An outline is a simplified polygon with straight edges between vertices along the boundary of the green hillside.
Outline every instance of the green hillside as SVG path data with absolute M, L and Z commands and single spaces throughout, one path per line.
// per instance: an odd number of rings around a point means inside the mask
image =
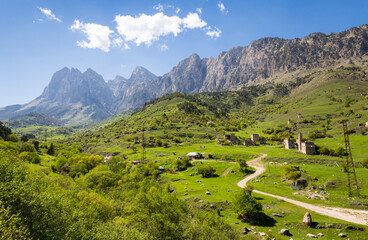
M 38 126 L 27 127 L 37 132 L 36 138 L 24 142 L 19 137 L 22 133 L 18 127 L 14 131 L 18 138 L 2 126 L 5 141 L 0 140 L 0 172 L 0 219 L 15 219 L 6 223 L 15 225 L 12 231 L 0 224 L 0 230 L 26 237 L 40 239 L 261 239 L 255 232 L 263 232 L 270 238 L 291 239 L 278 233 L 283 227 L 291 230 L 294 239 L 304 239 L 307 233 L 323 233 L 326 239 L 337 238 L 337 234 L 343 232 L 353 239 L 366 239 L 366 227 L 328 217 L 312 212 L 313 220 L 312 228 L 301 223 L 306 210 L 283 201 L 253 193 L 248 200 L 263 204 L 263 209 L 247 221 L 242 221 L 236 211 L 236 200 L 242 191 L 236 184 L 255 170 L 249 167 L 241 168 L 239 164 L 251 160 L 265 152 L 268 156 L 262 161 L 268 170 L 250 183 L 254 189 L 317 205 L 367 210 L 368 184 L 366 180 L 368 171 L 366 167 L 368 136 L 365 124 L 368 118 L 367 80 L 366 75 L 367 68 L 362 60 L 360 64 L 310 71 L 302 70 L 294 74 L 284 74 L 278 77 L 284 80 L 270 79 L 266 84 L 250 86 L 237 91 L 193 94 L 173 93 L 146 103 L 142 108 L 134 112 L 124 112 L 97 125 L 73 128 L 64 136 L 52 132 L 62 128 L 48 129 L 49 137 L 45 142 L 45 129 Z M 357 195 L 356 188 L 352 188 L 352 197 L 348 195 L 344 145 L 341 120 L 348 120 L 349 135 L 361 197 Z M 288 150 L 283 147 L 282 141 L 285 137 L 296 138 L 300 131 L 306 140 L 316 142 L 318 155 L 305 155 L 294 149 Z M 261 142 L 252 147 L 241 144 L 254 133 L 259 134 Z M 285 173 L 289 166 L 297 166 L 300 170 L 294 179 Z M 191 151 L 203 154 L 203 159 L 192 160 L 184 156 Z M 234 133 L 240 144 L 224 139 L 224 134 Z M 306 184 L 299 190 L 291 190 L 295 180 Z M 242 234 L 244 227 L 255 229 L 247 235 Z M 201 177 L 208 171 L 211 177 Z

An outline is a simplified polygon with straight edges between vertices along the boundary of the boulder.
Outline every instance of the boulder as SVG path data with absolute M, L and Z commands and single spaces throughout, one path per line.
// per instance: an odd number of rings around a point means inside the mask
M 282 214 L 274 213 L 271 215 L 274 216 L 284 218 L 284 216 Z
M 292 236 L 292 235 L 289 230 L 290 229 L 281 229 L 280 234 L 286 236 Z
M 341 233 L 337 235 L 342 238 L 344 238 L 348 236 L 344 233 Z
M 207 195 L 211 195 L 211 193 L 207 191 L 206 194 Z
M 311 226 L 312 222 L 312 220 L 311 216 L 309 212 L 306 212 L 303 218 L 303 223 L 307 225 L 307 226 Z
M 325 235 L 321 233 L 318 233 L 317 236 L 319 237 L 323 237 Z
M 266 236 L 266 233 L 262 232 L 259 232 L 259 235 L 263 237 Z
M 307 237 L 314 238 L 318 238 L 316 235 L 308 233 L 309 234 L 306 234 Z

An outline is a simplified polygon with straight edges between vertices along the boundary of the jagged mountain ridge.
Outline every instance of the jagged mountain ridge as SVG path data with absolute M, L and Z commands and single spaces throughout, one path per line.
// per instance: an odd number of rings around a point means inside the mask
M 178 63 L 169 73 L 157 77 L 142 67 L 136 67 L 129 79 L 118 76 L 113 80 L 105 82 L 101 75 L 90 69 L 83 73 L 76 69 L 65 68 L 55 73 L 49 85 L 45 89 L 41 96 L 27 104 L 10 106 L 0 109 L 0 120 L 8 119 L 12 117 L 35 111 L 52 116 L 67 123 L 80 123 L 88 121 L 99 121 L 115 113 L 125 110 L 139 107 L 149 100 L 177 91 L 187 93 L 212 92 L 226 90 L 235 90 L 248 85 L 259 83 L 278 74 L 291 72 L 302 69 L 306 70 L 333 66 L 343 59 L 362 57 L 368 53 L 368 25 L 362 25 L 340 33 L 332 34 L 314 33 L 302 38 L 288 40 L 279 38 L 263 38 L 252 42 L 248 47 L 235 47 L 226 52 L 221 52 L 217 58 L 201 59 L 198 55 L 194 54 Z

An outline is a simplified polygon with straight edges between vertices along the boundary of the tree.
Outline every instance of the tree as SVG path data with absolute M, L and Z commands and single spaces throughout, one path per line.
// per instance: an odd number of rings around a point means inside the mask
M 6 141 L 8 140 L 8 137 L 11 133 L 12 135 L 12 133 L 11 129 L 3 125 L 3 124 L 0 120 L 0 137 Z
M 301 177 L 301 175 L 300 171 L 298 171 L 295 167 L 291 166 L 286 166 L 283 171 L 284 175 L 287 179 L 289 179 L 293 180 L 293 184 L 295 184 L 295 182 L 297 179 Z
M 212 167 L 208 165 L 206 166 L 199 166 L 197 169 L 199 174 L 201 174 L 203 178 L 213 177 L 213 176 L 216 171 L 217 170 Z
M 248 169 L 247 170 L 248 166 L 247 161 L 245 159 L 237 158 L 236 161 L 239 165 L 240 167 L 240 171 L 244 173 L 246 173 Z
M 184 157 L 184 158 L 177 159 L 174 161 L 173 168 L 177 170 L 175 171 L 182 171 L 186 169 L 187 169 L 187 167 L 191 165 L 190 160 L 188 157 Z
M 9 134 L 8 136 L 8 140 L 12 142 L 18 142 L 18 137 L 14 134 Z
M 27 142 L 29 139 L 27 135 L 22 135 L 21 138 L 22 143 L 23 142 Z
M 55 155 L 55 151 L 53 143 L 51 143 L 50 146 L 47 151 L 47 154 L 53 156 Z
M 235 212 L 238 216 L 238 217 L 247 222 L 254 222 L 258 220 L 264 214 L 263 211 L 263 207 L 261 203 L 252 196 L 252 190 L 253 189 L 245 187 L 247 188 L 242 189 L 242 191 L 236 195 L 234 201 L 232 205 Z
M 38 153 L 39 151 L 39 146 L 40 142 L 36 140 L 34 141 L 33 142 L 34 148 L 35 148 Z

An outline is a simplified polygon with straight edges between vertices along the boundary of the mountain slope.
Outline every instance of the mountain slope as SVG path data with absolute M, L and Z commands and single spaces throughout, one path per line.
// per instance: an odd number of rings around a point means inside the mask
M 176 92 L 187 93 L 214 92 L 230 90 L 238 90 L 244 87 L 271 82 L 279 82 L 292 80 L 315 70 L 331 68 L 347 61 L 359 61 L 368 53 L 368 25 L 362 25 L 340 33 L 332 34 L 314 33 L 302 38 L 298 38 L 290 40 L 278 38 L 265 38 L 254 41 L 247 47 L 235 47 L 226 52 L 222 52 L 217 58 L 201 59 L 198 55 L 194 54 L 178 63 L 169 73 L 157 77 L 141 66 L 136 68 L 129 79 L 118 76 L 107 83 L 103 80 L 102 76 L 90 69 L 83 73 L 76 69 L 65 68 L 55 73 L 49 85 L 40 96 L 28 104 L 11 106 L 0 109 L 0 120 L 7 119 L 34 111 L 47 114 L 65 122 L 71 124 L 99 121 L 111 115 L 125 110 L 138 108 L 148 101 L 166 94 Z
M 28 126 L 32 125 L 37 126 L 61 126 L 62 124 L 61 122 L 54 118 L 46 115 L 34 112 L 31 112 L 31 113 L 13 118 L 10 120 L 3 122 L 11 128 L 16 128 L 24 126 Z
M 101 75 L 90 69 L 83 73 L 76 69 L 64 68 L 54 74 L 49 84 L 39 97 L 27 104 L 17 106 L 12 109 L 6 108 L 0 109 L 0 119 L 4 119 L 22 115 L 32 112 L 42 113 L 57 118 L 57 119 L 67 123 L 83 123 L 91 121 L 99 121 L 111 115 L 110 107 L 113 102 L 113 95 Z

